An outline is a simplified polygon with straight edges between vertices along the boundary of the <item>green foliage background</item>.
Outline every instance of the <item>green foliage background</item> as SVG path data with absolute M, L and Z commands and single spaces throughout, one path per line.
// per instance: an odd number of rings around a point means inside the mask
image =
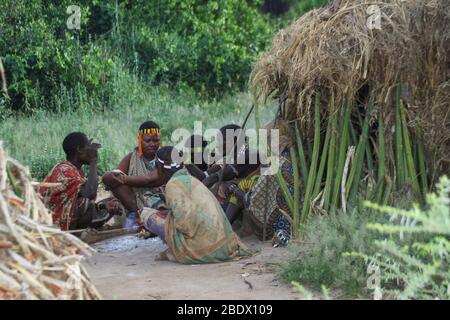
M 77 2 L 81 9 L 81 30 L 70 30 L 65 26 L 69 15 L 66 10 L 74 1 L 64 0 L 58 2 L 43 0 L 5 0 L 0 3 L 0 52 L 6 71 L 10 99 L 1 98 L 2 119 L 16 111 L 31 113 L 38 109 L 61 111 L 58 97 L 65 91 L 86 93 L 101 105 L 111 106 L 112 80 L 114 65 L 124 65 L 127 72 L 138 75 L 154 84 L 166 83 L 171 87 L 186 86 L 194 88 L 208 98 L 244 89 L 252 63 L 264 49 L 275 31 L 269 21 L 270 17 L 258 13 L 259 0 L 250 2 L 230 0 L 211 1 L 193 0 L 170 0 L 146 1 L 142 0 L 114 1 L 81 0 Z
M 9 99 L 0 96 L 1 120 L 17 112 L 31 114 L 39 109 L 59 111 L 81 107 L 61 105 L 59 97 L 64 94 L 79 95 L 86 94 L 102 108 L 113 106 L 114 70 L 118 65 L 124 66 L 123 71 L 130 73 L 154 85 L 164 84 L 171 88 L 193 88 L 203 100 L 220 97 L 224 94 L 245 90 L 252 64 L 265 49 L 280 26 L 284 26 L 303 13 L 326 2 L 315 0 L 289 0 L 291 11 L 280 17 L 273 17 L 260 11 L 263 0 L 242 1 L 238 0 L 80 0 L 75 3 L 81 8 L 81 21 L 80 30 L 69 30 L 65 24 L 70 14 L 66 12 L 67 7 L 74 4 L 71 0 L 52 1 L 46 0 L 3 0 L 0 4 L 0 57 L 3 61 L 8 82 Z

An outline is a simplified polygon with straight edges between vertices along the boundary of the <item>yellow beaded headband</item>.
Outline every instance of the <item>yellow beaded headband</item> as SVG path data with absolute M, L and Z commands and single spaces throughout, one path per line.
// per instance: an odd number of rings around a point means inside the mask
M 142 158 L 143 154 L 142 141 L 144 133 L 145 134 L 160 134 L 160 129 L 158 128 L 150 128 L 146 129 L 141 129 L 139 130 L 138 141 L 138 154 L 139 158 Z
M 139 130 L 139 134 L 160 134 L 160 129 L 158 128 L 150 128 L 148 129 L 143 129 Z

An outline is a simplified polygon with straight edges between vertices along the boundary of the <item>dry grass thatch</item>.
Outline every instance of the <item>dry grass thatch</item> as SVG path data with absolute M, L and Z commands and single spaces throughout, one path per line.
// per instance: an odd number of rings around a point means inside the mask
M 31 180 L 28 169 L 6 155 L 0 142 L 0 299 L 97 299 L 101 297 L 91 283 L 87 274 L 80 262 L 83 257 L 79 253 L 90 254 L 91 248 L 74 236 L 53 227 L 51 214 L 44 206 L 34 189 L 36 183 Z
M 312 97 L 320 92 L 322 103 L 322 112 L 325 117 L 328 113 L 327 102 L 333 94 L 339 107 L 347 96 L 363 106 L 370 91 L 375 97 L 375 106 L 373 116 L 382 116 L 387 129 L 392 128 L 394 120 L 394 95 L 397 84 L 402 84 L 402 99 L 406 102 L 409 128 L 426 142 L 427 158 L 435 168 L 440 165 L 450 168 L 450 15 L 450 1 L 446 0 L 341 0 L 338 8 L 333 14 L 328 7 L 311 11 L 277 34 L 273 41 L 272 47 L 254 66 L 250 80 L 250 89 L 256 98 L 265 99 L 273 94 L 282 100 L 281 117 L 288 121 L 299 120 L 301 128 L 311 140 L 312 136 L 313 118 Z M 376 5 L 381 14 L 380 29 L 369 28 L 368 19 L 377 17 L 372 5 Z M 392 131 L 387 130 L 387 140 Z

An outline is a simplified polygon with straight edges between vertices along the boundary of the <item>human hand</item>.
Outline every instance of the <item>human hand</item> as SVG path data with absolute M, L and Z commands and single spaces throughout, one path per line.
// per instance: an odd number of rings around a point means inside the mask
M 229 197 L 233 195 L 239 199 L 240 201 L 244 201 L 244 198 L 246 193 L 241 189 L 237 183 L 233 182 L 229 183 L 227 183 L 227 197 Z
M 98 156 L 98 149 L 101 148 L 101 144 L 91 142 L 94 140 L 92 139 L 90 139 L 86 147 L 87 158 L 88 158 L 89 163 L 93 163 L 97 162 Z
M 207 177 L 202 181 L 205 186 L 209 188 L 211 187 L 219 180 L 218 175 L 217 173 L 210 175 Z

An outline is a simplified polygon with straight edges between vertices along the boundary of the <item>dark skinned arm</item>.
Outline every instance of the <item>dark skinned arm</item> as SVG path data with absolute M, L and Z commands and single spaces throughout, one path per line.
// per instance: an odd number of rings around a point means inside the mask
M 132 153 L 130 153 L 124 157 L 119 164 L 117 169 L 121 170 L 123 173 L 128 174 L 129 167 L 130 163 L 130 158 L 131 160 Z
M 209 188 L 211 187 L 220 180 L 220 174 L 222 174 L 222 181 L 228 181 L 234 179 L 236 176 L 235 171 L 231 168 L 232 167 L 227 165 L 224 168 L 217 172 L 207 177 L 202 181 L 205 186 Z
M 203 171 L 196 166 L 197 165 L 190 164 L 186 164 L 185 166 L 187 170 L 188 170 L 190 174 L 201 181 L 206 177 L 206 176 Z
M 231 224 L 235 221 L 241 211 L 241 208 L 231 203 L 229 204 L 228 205 L 226 211 L 226 215 Z
M 92 138 L 89 142 L 87 151 L 87 155 L 89 160 L 89 173 L 88 178 L 85 184 L 81 188 L 79 193 L 82 197 L 87 198 L 92 200 L 96 198 L 98 186 L 98 177 L 97 166 L 98 150 L 101 146 L 100 144 L 92 143 Z
M 85 198 L 91 199 L 91 200 L 95 199 L 96 195 L 97 195 L 98 183 L 97 162 L 96 160 L 91 162 L 89 166 L 89 173 L 88 178 L 85 184 L 81 187 L 80 191 L 80 195 Z
M 102 182 L 111 190 L 122 184 L 121 181 L 116 178 L 120 175 L 120 173 L 114 172 L 108 172 L 104 174 L 102 178 Z M 118 169 L 124 173 L 127 174 L 132 153 L 130 153 L 124 157 L 120 162 L 117 168 Z
M 215 173 L 221 170 L 223 168 L 219 165 L 216 164 L 212 165 L 209 169 L 208 167 L 207 173 L 210 175 Z

